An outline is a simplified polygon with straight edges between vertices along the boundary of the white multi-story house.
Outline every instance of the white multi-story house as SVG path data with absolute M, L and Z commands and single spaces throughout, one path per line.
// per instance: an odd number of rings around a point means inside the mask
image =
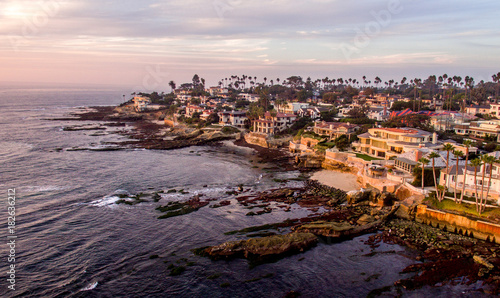
M 413 128 L 371 128 L 365 133 L 358 136 L 359 141 L 352 144 L 356 151 L 379 158 L 388 159 L 395 157 L 402 153 L 412 151 L 419 148 L 438 149 L 443 145 L 437 142 L 437 134 Z
M 485 198 L 488 186 L 489 184 L 490 188 L 488 195 L 488 199 L 497 200 L 497 204 L 500 204 L 500 164 L 494 163 L 492 168 L 489 164 L 484 165 L 484 164 L 477 168 L 476 172 L 476 176 L 474 175 L 475 171 L 474 167 L 468 166 L 466 168 L 464 164 L 459 164 L 458 171 L 457 169 L 455 160 L 449 162 L 451 168 L 447 174 L 446 169 L 441 169 L 440 184 L 448 188 L 448 190 L 453 191 L 455 187 L 455 181 L 457 181 L 457 191 L 461 192 L 462 190 L 465 176 L 465 190 L 464 194 L 468 196 L 473 196 L 476 191 L 476 184 L 479 197 L 480 197 L 483 185 L 484 186 L 483 191 Z M 500 158 L 500 152 L 496 151 L 488 154 L 494 156 L 496 159 Z M 489 178 L 490 170 L 492 170 L 491 183 Z M 483 170 L 486 170 L 484 180 L 483 179 Z
M 475 115 L 478 114 L 488 114 L 490 111 L 490 105 L 484 106 L 471 105 L 471 106 L 466 107 L 466 109 L 465 109 L 467 114 Z
M 219 112 L 219 124 L 224 125 L 229 125 L 241 128 L 243 128 L 248 121 L 248 119 L 245 111 L 234 111 L 230 112 Z
M 500 104 L 496 103 L 491 103 L 490 106 L 489 114 L 492 116 L 496 117 L 500 117 Z
M 242 93 L 238 95 L 239 98 L 250 102 L 258 102 L 260 98 L 259 95 L 256 94 Z
M 473 137 L 482 138 L 489 136 L 494 137 L 498 139 L 500 136 L 500 120 L 488 120 L 486 121 L 473 121 L 471 122 L 468 130 L 469 130 L 469 135 Z

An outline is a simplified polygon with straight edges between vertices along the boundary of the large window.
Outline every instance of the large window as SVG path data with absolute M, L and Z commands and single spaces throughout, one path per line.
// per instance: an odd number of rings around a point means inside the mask
M 387 143 L 385 142 L 374 140 L 373 139 L 372 146 L 374 147 L 384 149 L 388 149 Z

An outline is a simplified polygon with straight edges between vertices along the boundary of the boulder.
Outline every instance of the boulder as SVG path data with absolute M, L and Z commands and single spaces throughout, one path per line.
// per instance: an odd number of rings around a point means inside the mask
M 357 221 L 357 224 L 362 225 L 370 223 L 375 221 L 375 218 L 372 216 L 367 214 L 363 214 Z
M 473 258 L 474 261 L 479 264 L 489 269 L 490 270 L 494 269 L 494 265 L 492 264 L 482 257 L 477 255 L 474 255 Z
M 205 250 L 205 254 L 212 258 L 218 259 L 220 258 L 239 257 L 248 258 L 278 256 L 285 254 L 296 253 L 304 251 L 314 246 L 317 242 L 317 238 L 314 234 L 308 233 L 290 233 L 285 235 L 275 235 L 271 236 L 238 241 L 230 241 L 217 246 L 210 247 Z
M 362 189 L 358 191 L 351 191 L 347 193 L 347 202 L 351 205 L 358 204 L 362 202 L 369 201 L 371 197 L 371 189 Z

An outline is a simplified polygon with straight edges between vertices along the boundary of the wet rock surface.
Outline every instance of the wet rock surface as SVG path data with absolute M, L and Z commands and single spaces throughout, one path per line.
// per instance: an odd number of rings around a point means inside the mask
M 92 121 L 105 121 L 97 127 L 100 130 L 104 130 L 108 127 L 125 126 L 127 123 L 133 126 L 133 130 L 121 130 L 116 132 L 130 139 L 126 141 L 114 142 L 107 142 L 106 145 L 113 145 L 128 148 L 140 148 L 160 150 L 167 150 L 211 144 L 226 140 L 236 139 L 236 134 L 226 135 L 219 132 L 206 132 L 202 130 L 190 129 L 182 129 L 167 131 L 165 125 L 154 122 L 160 117 L 164 111 L 160 110 L 156 111 L 140 113 L 135 112 L 131 106 L 122 106 L 118 107 L 93 107 L 89 110 L 77 113 L 73 113 L 71 118 L 60 118 L 51 120 Z M 84 126 L 69 126 L 65 130 L 92 130 Z
M 308 233 L 290 233 L 285 235 L 278 235 L 248 239 L 250 240 L 231 241 L 215 246 L 207 248 L 201 253 L 213 259 L 241 257 L 249 259 L 260 259 L 270 257 L 274 257 L 302 252 L 316 245 L 318 239 L 314 234 Z

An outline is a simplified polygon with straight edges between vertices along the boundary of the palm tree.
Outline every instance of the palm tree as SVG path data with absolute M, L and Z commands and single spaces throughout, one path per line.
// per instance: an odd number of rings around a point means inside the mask
M 474 167 L 474 179 L 475 191 L 476 207 L 476 211 L 479 212 L 478 189 L 477 191 L 477 176 L 478 168 L 481 166 L 482 162 L 480 158 L 476 158 L 472 160 L 471 160 L 469 165 L 473 167 Z
M 491 186 L 492 173 L 493 169 L 493 164 L 498 162 L 498 158 L 497 160 L 494 156 L 488 155 L 487 154 L 486 162 L 490 165 L 489 170 L 489 179 L 488 183 L 486 196 L 484 200 L 484 203 L 482 207 L 483 208 L 482 211 L 484 211 L 489 193 Z M 486 164 L 485 165 L 486 167 Z
M 449 178 L 449 162 L 450 152 L 454 150 L 454 146 L 448 143 L 443 146 L 443 150 L 446 151 L 447 151 L 446 164 L 446 171 L 445 186 L 446 191 L 449 187 L 449 182 L 448 184 Z M 443 199 L 444 197 L 444 192 L 443 194 Z
M 465 159 L 466 157 L 465 163 L 464 176 L 463 180 L 463 184 L 461 194 L 459 201 L 459 204 L 463 203 L 462 202 L 465 190 L 466 181 L 467 169 L 469 154 L 469 149 L 472 145 L 472 141 L 468 140 L 464 140 L 463 144 L 466 148 Z
M 435 165 L 435 158 L 437 158 L 441 157 L 439 154 L 433 151 L 428 157 L 432 160 L 432 167 L 433 173 L 434 183 L 436 190 L 436 198 L 441 202 L 440 197 L 438 189 L 438 185 L 436 180 Z
M 421 163 L 422 167 L 422 192 L 424 189 L 424 174 L 425 166 L 429 164 L 429 160 L 427 158 L 423 158 L 423 157 L 419 159 L 418 162 Z
M 173 91 L 174 91 L 176 87 L 176 83 L 172 80 L 167 84 L 171 87 L 173 93 Z
M 455 183 L 454 192 L 454 200 L 456 204 L 457 202 L 457 186 L 458 182 L 459 166 L 459 162 L 460 158 L 464 156 L 464 154 L 462 151 L 458 150 L 453 150 L 452 152 L 456 159 Z
M 481 160 L 483 163 L 482 177 L 481 192 L 480 202 L 479 213 L 480 214 L 484 211 L 484 207 L 486 204 L 487 196 L 485 199 L 484 196 L 484 190 L 485 178 L 487 167 L 488 164 L 492 165 L 495 161 L 495 157 L 485 154 L 481 156 Z M 491 178 L 492 168 L 490 165 L 490 181 L 491 183 Z M 488 187 L 488 193 L 489 191 L 489 185 Z

